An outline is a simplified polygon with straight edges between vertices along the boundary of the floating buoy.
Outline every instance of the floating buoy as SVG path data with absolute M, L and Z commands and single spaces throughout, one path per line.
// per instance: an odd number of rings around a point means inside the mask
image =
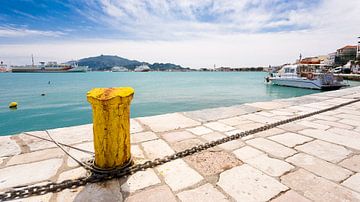
M 9 104 L 9 108 L 16 109 L 18 104 L 16 103 L 18 102 L 12 102 Z

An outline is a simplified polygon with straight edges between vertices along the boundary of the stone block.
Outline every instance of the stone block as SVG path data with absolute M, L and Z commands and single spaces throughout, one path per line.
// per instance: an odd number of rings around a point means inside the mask
M 349 155 L 351 154 L 351 151 L 342 146 L 337 145 L 329 143 L 320 140 L 316 140 L 296 147 L 294 148 L 305 153 L 313 155 L 324 160 L 336 163 L 344 159 Z
M 134 119 L 130 119 L 130 133 L 138 133 L 143 131 L 144 130 L 140 123 L 138 122 Z
M 195 202 L 193 201 L 200 202 L 210 202 L 208 201 L 225 202 L 230 201 L 227 197 L 215 188 L 210 184 L 206 184 L 194 189 L 181 192 L 177 195 L 180 200 L 184 202 Z
M 161 181 L 160 180 L 152 169 L 148 169 L 144 171 L 139 171 L 128 177 L 125 182 L 121 185 L 121 190 L 125 192 L 129 192 L 132 193 L 138 190 L 143 189 L 147 187 L 161 183 Z
M 220 174 L 220 177 L 217 185 L 220 186 L 223 190 L 237 201 L 267 201 L 274 197 L 280 193 L 288 189 L 287 187 L 276 180 L 251 167 L 245 164 L 240 166 L 235 167 Z
M 26 164 L 19 165 L 7 167 L 0 169 L 0 189 L 10 188 L 11 187 L 24 185 L 33 184 L 38 182 L 45 181 L 49 179 L 55 175 L 62 164 L 63 160 L 61 159 L 50 159 L 47 160 Z
M 277 142 L 282 144 L 288 147 L 293 147 L 297 145 L 304 144 L 302 143 L 308 142 L 314 139 L 304 136 L 293 133 L 288 132 L 283 134 L 277 135 L 268 138 L 270 139 Z
M 279 128 L 273 128 L 260 132 L 256 133 L 255 136 L 260 137 L 267 137 L 279 134 L 286 132 L 286 131 L 283 130 Z
M 129 202 L 175 202 L 177 201 L 175 197 L 171 191 L 167 186 L 163 185 L 164 186 L 160 186 L 149 189 L 135 194 L 125 199 L 127 200 L 124 201 Z
M 39 161 L 40 161 L 53 158 L 62 158 L 64 155 L 65 153 L 60 149 L 56 148 L 54 149 L 49 149 L 38 151 L 26 153 L 14 156 L 7 162 L 6 166 L 11 166 L 13 165 L 24 164 Z
M 85 161 L 85 160 L 93 158 L 94 155 L 77 150 L 73 149 L 70 149 L 69 151 L 70 155 L 74 157 L 76 159 L 81 161 Z M 79 145 L 74 145 L 74 147 L 81 149 L 83 149 L 87 151 L 94 152 L 94 147 L 93 142 L 86 142 L 88 143 L 77 144 Z M 75 161 L 72 158 L 68 157 L 67 164 L 70 167 L 75 167 L 80 165 Z
M 280 176 L 284 173 L 289 171 L 294 168 L 294 167 L 284 161 L 268 157 L 266 154 L 258 150 L 248 146 L 246 146 L 233 152 L 236 156 L 237 157 L 244 162 L 254 167 L 271 176 Z
M 303 125 L 297 124 L 294 122 L 290 123 L 289 123 L 282 125 L 278 126 L 277 128 L 283 129 L 283 130 L 291 132 L 295 132 L 309 128 L 309 127 Z
M 340 165 L 348 169 L 356 172 L 360 172 L 360 155 L 355 155 L 351 157 L 342 161 L 339 165 Z
M 153 140 L 148 142 L 142 143 L 143 148 L 146 154 L 150 159 L 161 158 L 167 155 L 171 155 L 175 153 L 174 152 L 170 146 L 163 140 L 161 139 L 157 139 L 159 140 Z
M 48 194 L 37 196 L 33 196 L 28 198 L 13 200 L 10 201 L 12 202 L 50 202 L 51 200 L 52 195 L 53 197 L 53 193 L 48 193 Z
M 241 148 L 234 151 L 233 152 L 237 158 L 238 158 L 242 161 L 246 162 L 246 161 L 257 157 L 261 155 L 265 155 L 265 153 L 259 150 L 253 148 L 249 146 L 245 146 Z
M 225 170 L 229 169 L 238 165 L 242 164 L 242 162 L 240 161 L 234 156 L 226 152 L 222 151 L 205 151 L 186 157 L 185 160 L 200 173 L 205 176 L 208 176 L 220 173 Z
M 159 138 L 155 133 L 148 131 L 150 132 L 145 132 L 135 133 L 130 135 L 131 141 L 131 143 L 136 143 L 134 144 L 144 142 L 151 140 L 154 140 Z
M 343 182 L 341 184 L 355 191 L 360 192 L 360 173 L 356 173 L 356 174 L 352 176 Z
M 293 169 L 294 167 L 286 162 L 284 161 L 273 158 L 268 157 L 265 153 L 264 155 L 260 155 L 254 158 L 252 158 L 244 161 L 248 164 L 254 167 L 271 176 L 276 177 L 283 175 L 284 173 L 289 171 Z
M 174 143 L 172 146 L 173 149 L 178 152 L 179 151 L 184 151 L 182 150 L 188 149 L 190 148 L 204 143 L 204 142 L 198 139 L 186 139 L 188 140 L 184 140 L 179 142 Z
M 199 136 L 207 134 L 212 132 L 214 131 L 210 129 L 203 126 L 197 126 L 199 127 L 190 128 L 185 130 L 189 131 L 194 134 Z
M 255 107 L 253 107 L 246 105 L 237 105 L 235 106 L 228 107 L 224 107 L 209 109 L 200 110 L 196 111 L 186 112 L 184 114 L 189 117 L 196 120 L 203 122 L 216 121 L 214 120 L 224 119 L 254 112 L 259 110 Z
M 340 113 L 342 114 L 333 115 L 336 117 L 343 119 L 350 119 L 356 121 L 360 121 L 360 115 L 346 114 L 348 113 L 344 114 L 346 113 Z
M 201 124 L 200 122 L 193 120 L 178 113 L 173 113 L 169 114 L 159 115 L 155 116 L 138 118 L 137 120 L 151 128 L 154 132 L 164 132 L 178 129 L 197 126 Z
M 245 142 L 250 145 L 266 152 L 274 156 L 281 158 L 285 158 L 292 155 L 296 153 L 296 151 L 294 150 L 277 143 L 263 138 L 254 138 L 256 139 L 252 139 Z
M 267 124 L 273 123 L 279 121 L 273 117 L 268 117 L 259 115 L 255 113 L 253 114 L 249 114 L 244 116 L 245 118 L 254 122 L 260 123 Z
M 353 127 L 349 125 L 337 122 L 332 121 L 320 120 L 315 120 L 314 123 L 319 124 L 326 125 L 332 127 L 340 128 L 345 129 L 352 129 Z
M 307 127 L 313 128 L 315 129 L 326 130 L 330 128 L 330 126 L 322 124 L 316 123 L 312 121 L 303 120 L 301 121 L 295 122 L 298 124 L 303 125 Z
M 66 202 L 70 201 L 83 202 L 100 202 L 119 201 L 123 201 L 123 199 L 122 195 L 120 191 L 120 186 L 118 181 L 116 180 L 110 180 L 112 181 L 108 181 L 99 183 L 88 184 L 84 187 L 80 187 L 76 189 L 70 189 L 72 190 L 67 189 L 57 194 L 56 202 Z
M 180 141 L 188 139 L 195 138 L 195 136 L 191 133 L 187 131 L 176 131 L 178 132 L 174 132 L 166 133 L 162 135 L 163 139 L 164 139 L 168 142 L 171 143 Z
M 83 167 L 79 167 L 74 169 L 73 169 L 65 171 L 66 172 L 62 172 L 59 176 L 57 180 L 57 182 L 61 182 L 67 180 L 73 180 L 81 177 L 85 177 L 87 173 L 87 169 L 86 171 Z
M 283 102 L 277 101 L 271 101 L 269 102 L 257 102 L 253 103 L 245 104 L 246 105 L 258 108 L 267 110 L 278 109 L 283 108 L 289 106 L 289 105 Z
M 194 170 L 187 165 L 183 160 L 179 159 L 172 161 L 158 167 L 157 168 L 158 172 L 163 176 L 166 183 L 173 191 L 177 191 L 188 187 L 194 185 L 204 179 L 203 178 L 203 177 Z
M 300 169 L 296 171 L 288 174 L 281 177 L 281 182 L 289 187 L 294 190 L 297 191 L 307 198 L 314 201 L 324 202 L 335 201 L 360 201 L 360 194 L 343 187 L 335 183 L 325 179 L 317 176 L 303 169 Z
M 219 120 L 219 122 L 223 123 L 230 126 L 242 125 L 244 124 L 253 123 L 252 121 L 248 120 L 242 116 L 240 117 L 233 117 L 225 119 L 223 119 Z
M 360 150 L 360 137 L 359 135 L 347 134 L 346 135 L 345 130 L 343 134 L 332 133 L 331 129 L 327 131 L 311 129 L 304 129 L 306 130 L 299 131 L 299 133 L 307 136 L 322 140 L 333 143 L 342 145 L 348 147 L 358 150 Z
M 345 124 L 348 125 L 350 125 L 354 127 L 358 127 L 359 125 L 359 121 L 358 120 L 346 119 L 342 119 L 337 122 Z
M 8 136 L 2 136 L 4 137 L 0 137 L 0 157 L 13 156 L 21 153 L 21 150 L 18 144 Z
M 144 159 L 145 157 L 142 150 L 141 149 L 138 145 L 131 145 L 131 154 L 133 158 L 140 158 Z
M 235 126 L 236 128 L 241 130 L 242 131 L 246 131 L 261 127 L 262 126 L 265 124 L 257 123 L 250 123 L 248 124 L 244 124 Z
M 339 120 L 340 119 L 333 116 L 325 115 L 321 114 L 317 114 L 317 115 L 312 116 L 316 119 L 318 119 L 322 120 L 335 122 Z
M 221 132 L 225 132 L 227 131 L 234 130 L 235 128 L 231 126 L 229 126 L 220 122 L 211 122 L 209 123 L 203 124 L 207 127 L 213 130 Z
M 270 201 L 273 202 L 311 202 L 311 201 L 299 194 L 292 190 L 287 191 L 287 192 L 272 200 Z
M 339 166 L 330 163 L 320 159 L 318 159 L 309 155 L 301 153 L 300 153 L 286 159 L 286 161 L 310 171 L 318 175 L 331 180 L 336 181 L 338 182 L 343 180 L 350 176 L 352 172 Z
M 341 128 L 332 128 L 328 130 L 329 132 L 334 133 L 345 136 L 345 137 L 349 137 L 352 138 L 350 137 L 360 136 L 360 133 L 357 131 L 353 130 L 349 130 Z

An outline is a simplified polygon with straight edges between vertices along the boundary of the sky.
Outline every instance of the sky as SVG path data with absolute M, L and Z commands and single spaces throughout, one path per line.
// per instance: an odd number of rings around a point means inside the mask
M 0 59 L 9 65 L 30 64 L 32 53 L 35 61 L 53 61 L 64 62 L 102 54 L 107 55 L 116 55 L 130 59 L 149 62 L 169 62 L 192 68 L 223 66 L 237 67 L 278 65 L 295 61 L 301 53 L 303 57 L 323 55 L 333 52 L 345 45 L 355 45 L 360 35 L 360 0 L 0 0 Z

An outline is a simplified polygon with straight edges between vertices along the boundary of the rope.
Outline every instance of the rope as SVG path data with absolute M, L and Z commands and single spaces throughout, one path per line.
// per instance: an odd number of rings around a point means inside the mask
M 69 145 L 62 143 L 60 143 L 58 142 L 59 145 L 65 146 L 70 148 L 73 149 L 84 152 L 89 154 L 93 155 L 96 153 L 86 150 L 82 149 Z M 55 141 L 51 140 L 38 136 L 25 132 L 23 132 L 23 134 L 34 137 L 40 139 L 51 142 L 55 143 L 53 142 Z M 48 133 L 47 130 L 46 132 Z

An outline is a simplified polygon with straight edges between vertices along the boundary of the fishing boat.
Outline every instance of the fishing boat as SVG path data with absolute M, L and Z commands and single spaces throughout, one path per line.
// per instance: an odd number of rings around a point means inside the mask
M 319 69 L 317 69 L 321 71 L 316 72 L 314 66 L 308 65 L 295 64 L 291 65 L 286 65 L 276 72 L 271 72 L 270 70 L 269 76 L 265 78 L 267 83 L 270 83 L 276 85 L 294 87 L 311 89 L 322 90 L 335 90 L 348 85 L 343 83 L 343 79 L 340 77 L 335 75 L 331 72 Z

